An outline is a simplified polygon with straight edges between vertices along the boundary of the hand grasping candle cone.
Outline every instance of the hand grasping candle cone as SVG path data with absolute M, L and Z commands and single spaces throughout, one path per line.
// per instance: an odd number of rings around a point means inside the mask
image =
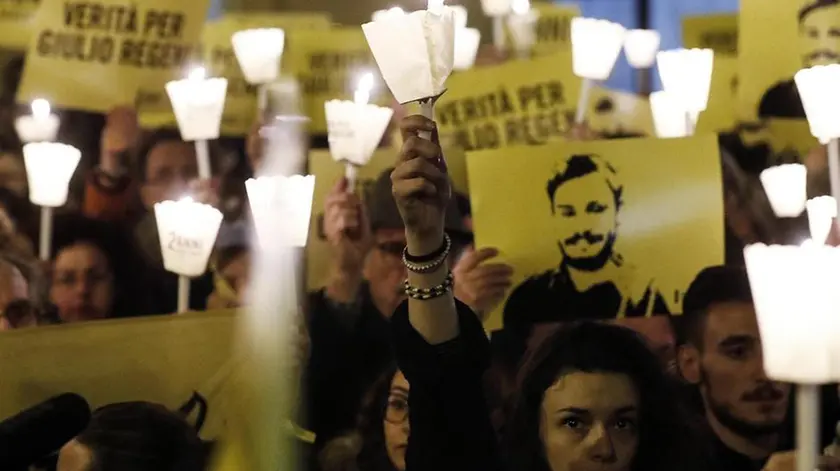
M 687 127 L 684 110 L 677 99 L 670 97 L 667 91 L 659 91 L 650 94 L 649 98 L 654 124 L 655 131 L 658 138 L 679 138 L 688 136 L 690 131 Z
M 178 201 L 166 201 L 155 204 L 154 209 L 164 266 L 166 270 L 179 276 L 178 291 L 178 313 L 189 311 L 190 278 L 197 277 L 205 272 L 223 217 L 221 212 L 212 206 L 197 202 L 191 198 L 186 197 Z
M 806 194 L 807 171 L 803 164 L 784 164 L 766 169 L 760 173 L 760 180 L 773 210 L 777 217 L 784 218 L 794 218 L 799 216 L 805 209 L 807 199 Z
M 678 99 L 684 110 L 689 135 L 693 135 L 700 112 L 707 110 L 714 60 L 714 52 L 710 49 L 677 49 L 657 52 L 657 65 L 664 90 L 673 98 Z
M 246 180 L 246 189 L 255 225 L 257 238 L 264 249 L 279 247 L 300 248 L 306 245 L 310 223 L 315 180 L 314 176 L 293 175 L 291 176 L 267 176 Z
M 807 242 L 801 246 L 767 246 L 760 244 L 747 246 L 744 251 L 745 260 L 760 332 L 764 371 L 771 380 L 797 384 L 796 405 L 797 471 L 809 471 L 817 469 L 820 441 L 820 400 L 819 385 L 838 382 L 840 377 L 840 319 L 837 315 L 837 307 L 840 302 L 840 292 L 835 287 L 840 274 L 840 248 Z
M 39 258 L 44 261 L 49 260 L 51 255 L 52 219 L 52 208 L 59 207 L 65 204 L 68 198 L 69 183 L 81 159 L 81 152 L 73 146 L 52 142 L 34 142 L 23 145 L 23 155 L 29 189 L 29 198 L 32 203 L 41 207 L 41 221 L 39 247 Z
M 633 29 L 628 31 L 625 36 L 624 47 L 626 57 L 631 67 L 638 69 L 647 69 L 652 67 L 656 60 L 656 55 L 659 49 L 661 38 L 660 33 L 654 30 Z
M 529 0 L 512 0 L 511 5 L 511 12 L 507 18 L 507 25 L 511 35 L 518 58 L 523 59 L 528 58 L 533 47 L 536 42 L 536 23 L 539 17 L 539 13 L 532 9 Z
M 60 124 L 60 120 L 55 114 L 51 113 L 51 108 L 49 103 L 46 99 L 37 98 L 31 104 L 31 115 L 26 115 L 16 118 L 15 123 L 15 129 L 20 139 L 23 143 L 36 142 L 50 142 L 56 140 Z
M 610 75 L 623 45 L 625 33 L 625 28 L 619 24 L 599 19 L 577 17 L 572 19 L 571 34 L 573 53 L 573 66 L 574 74 L 582 80 L 575 119 L 575 124 L 583 124 L 593 82 L 606 80 Z
M 345 163 L 345 175 L 348 181 L 348 191 L 352 192 L 355 187 L 356 176 L 358 168 L 367 164 L 381 141 L 393 115 L 393 109 L 386 107 L 377 106 L 368 103 L 373 85 L 373 75 L 369 73 L 363 76 L 359 83 L 354 95 L 354 101 L 330 100 L 325 103 L 325 114 L 327 123 L 329 144 L 332 157 L 336 161 Z
M 266 107 L 266 90 L 265 85 L 277 80 L 279 72 L 281 58 L 284 50 L 285 40 L 284 30 L 277 28 L 258 28 L 239 31 L 232 35 L 231 41 L 235 55 L 245 78 L 248 83 L 258 87 L 258 112 Z
M 401 15 L 389 15 L 380 20 L 364 24 L 362 28 L 374 57 L 385 81 L 399 103 L 419 102 L 423 116 L 434 120 L 434 102 L 445 90 L 444 83 L 454 68 L 454 50 L 455 20 L 453 11 L 443 5 L 443 0 L 429 0 L 427 10 Z M 431 134 L 425 133 L 421 137 L 429 139 Z
M 206 78 L 206 70 L 202 67 L 197 67 L 189 75 L 187 79 L 168 82 L 165 87 L 168 96 L 172 105 L 182 138 L 186 141 L 195 141 L 199 178 L 206 181 L 212 177 L 209 152 L 207 141 L 218 138 L 220 133 L 220 126 L 223 113 L 227 87 L 227 80 L 223 78 Z
M 828 196 L 820 196 L 807 201 L 806 205 L 811 239 L 818 244 L 825 244 L 832 227 L 837 216 L 837 203 L 834 197 Z

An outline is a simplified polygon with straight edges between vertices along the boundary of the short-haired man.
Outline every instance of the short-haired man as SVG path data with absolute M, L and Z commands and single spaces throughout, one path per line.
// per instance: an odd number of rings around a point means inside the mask
M 812 0 L 801 9 L 798 15 L 799 37 L 799 47 L 803 67 L 807 68 L 815 66 L 840 63 L 840 0 Z M 795 82 L 791 79 L 779 82 L 766 91 L 760 102 L 759 109 L 759 116 L 765 118 L 773 117 L 782 118 L 806 118 Z
M 650 283 L 639 297 L 629 293 L 614 282 L 620 278 L 624 260 L 613 250 L 618 234 L 618 214 L 621 208 L 623 187 L 618 181 L 615 168 L 597 154 L 573 155 L 564 161 L 547 182 L 547 195 L 562 260 L 557 268 L 528 278 L 514 290 L 505 306 L 504 327 L 543 322 L 554 322 L 585 318 L 609 319 L 621 314 L 628 316 L 642 316 L 648 314 L 668 314 L 668 308 L 661 296 Z

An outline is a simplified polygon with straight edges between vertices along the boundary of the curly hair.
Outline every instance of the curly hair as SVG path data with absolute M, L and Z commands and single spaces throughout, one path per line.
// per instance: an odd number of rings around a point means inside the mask
M 692 435 L 674 390 L 675 386 L 663 369 L 661 363 L 639 335 L 625 327 L 588 322 L 563 326 L 543 342 L 526 362 L 520 373 L 518 393 L 507 432 L 508 458 L 514 469 L 525 471 L 550 471 L 539 431 L 541 409 L 545 391 L 564 375 L 575 371 L 591 373 L 616 373 L 628 376 L 636 387 L 640 400 L 640 436 L 637 453 L 630 471 L 644 471 L 691 470 L 701 461 L 702 451 L 694 449 Z

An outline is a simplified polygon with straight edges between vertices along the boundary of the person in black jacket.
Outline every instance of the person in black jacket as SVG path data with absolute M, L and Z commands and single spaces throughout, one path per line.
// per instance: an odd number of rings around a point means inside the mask
M 444 213 L 451 192 L 445 168 L 439 165 L 440 149 L 438 143 L 419 138 L 419 131 L 433 132 L 436 124 L 421 116 L 410 116 L 400 123 L 405 140 L 399 164 L 392 175 L 393 191 L 406 227 L 408 277 L 406 284 L 408 300 L 397 309 L 391 323 L 395 351 L 399 366 L 411 385 L 410 412 L 411 433 L 406 457 L 407 471 L 484 470 L 565 471 L 575 469 L 614 471 L 689 470 L 700 464 L 687 422 L 683 420 L 669 381 L 658 360 L 637 335 L 621 327 L 587 323 L 563 329 L 540 348 L 524 375 L 509 432 L 511 437 L 506 457 L 499 451 L 484 396 L 482 377 L 490 355 L 487 337 L 474 314 L 451 295 L 451 277 L 445 256 Z

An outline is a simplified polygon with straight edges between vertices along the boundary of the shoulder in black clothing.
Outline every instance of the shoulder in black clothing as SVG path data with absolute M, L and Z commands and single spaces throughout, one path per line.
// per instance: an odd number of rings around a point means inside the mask
M 761 99 L 759 107 L 759 117 L 766 118 L 789 118 L 793 119 L 797 118 L 802 119 L 806 118 L 805 112 L 794 80 L 786 80 L 775 83 L 771 88 L 767 90 Z

